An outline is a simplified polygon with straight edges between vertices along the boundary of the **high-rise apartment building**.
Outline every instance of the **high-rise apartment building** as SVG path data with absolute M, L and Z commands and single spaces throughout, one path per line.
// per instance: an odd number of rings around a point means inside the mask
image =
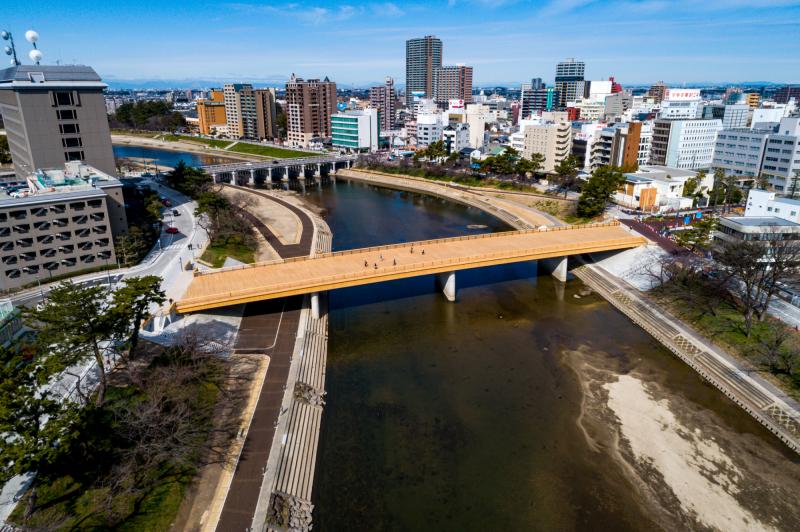
M 330 81 L 327 77 L 323 80 L 315 79 L 304 80 L 292 74 L 286 85 L 287 140 L 291 145 L 299 147 L 308 147 L 313 138 L 324 137 L 331 137 L 331 116 L 335 113 L 337 100 L 336 84 Z
M 646 164 L 647 158 L 642 159 L 640 147 L 642 138 L 643 122 L 632 122 L 613 124 L 598 131 L 591 146 L 590 159 L 591 172 L 602 166 L 614 166 L 622 168 L 626 171 L 634 171 L 642 164 Z
M 585 63 L 581 61 L 576 61 L 572 58 L 569 58 L 564 61 L 557 64 L 555 80 L 555 87 L 559 92 L 559 107 L 565 107 L 567 102 L 576 100 L 577 91 L 579 83 L 584 81 Z
M 256 117 L 256 135 L 258 139 L 274 139 L 278 137 L 275 88 L 269 88 L 267 89 L 259 89 L 255 91 Z
M 59 168 L 69 161 L 82 161 L 111 176 L 116 175 L 116 170 L 103 92 L 106 86 L 96 72 L 89 66 L 18 65 L 0 71 L 0 114 L 3 118 L 15 171 L 20 179 L 33 174 L 39 169 Z
M 722 121 L 718 119 L 711 120 L 693 119 L 677 120 L 659 119 L 654 122 L 654 128 L 651 152 L 650 164 L 683 169 L 697 169 L 711 166 L 717 135 L 722 128 Z
M 647 95 L 655 99 L 655 103 L 661 103 L 661 101 L 665 99 L 668 90 L 668 86 L 662 81 L 658 81 L 649 88 Z
M 384 85 L 374 86 L 370 88 L 369 96 L 370 106 L 378 110 L 380 114 L 380 121 L 381 129 L 387 131 L 393 129 L 396 111 L 396 97 L 393 78 L 386 76 Z
M 442 41 L 434 36 L 426 36 L 422 38 L 411 39 L 406 41 L 406 105 L 410 106 L 413 100 L 412 93 L 417 92 L 424 93 L 424 98 L 434 98 L 434 70 L 442 66 Z
M 659 118 L 670 119 L 692 119 L 701 117 L 702 113 L 700 107 L 702 100 L 699 89 L 667 89 L 661 103 L 661 107 L 659 113 Z
M 205 135 L 211 135 L 218 126 L 225 126 L 227 122 L 224 99 L 224 91 L 217 89 L 211 89 L 208 99 L 201 99 L 196 102 L 196 108 L 198 117 L 200 134 Z
M 559 90 L 553 87 L 548 87 L 538 78 L 539 83 L 533 83 L 525 87 L 521 90 L 520 101 L 520 118 L 527 119 L 534 115 L 543 112 L 555 110 L 559 105 Z
M 788 103 L 790 99 L 794 98 L 798 102 L 800 102 L 800 85 L 787 85 L 778 89 L 775 93 L 774 98 L 777 103 L 781 103 L 783 104 Z
M 744 93 L 744 99 L 743 103 L 747 104 L 752 109 L 758 108 L 761 100 L 761 95 L 757 93 Z
M 434 69 L 433 73 L 434 99 L 439 103 L 445 103 L 452 99 L 462 100 L 466 103 L 472 102 L 472 86 L 473 68 L 468 66 L 460 65 L 453 66 L 444 66 Z
M 251 84 L 225 84 L 223 90 L 226 118 L 229 136 L 236 138 L 257 139 L 256 114 L 256 103 L 255 92 Z

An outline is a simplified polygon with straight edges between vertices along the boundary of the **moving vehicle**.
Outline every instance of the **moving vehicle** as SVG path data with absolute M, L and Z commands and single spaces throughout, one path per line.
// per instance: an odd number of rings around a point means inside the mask
M 179 210 L 175 209 L 172 210 L 172 215 L 175 216 L 181 216 L 181 214 Z
M 166 233 L 171 234 L 175 234 L 179 233 L 179 231 L 177 227 L 171 226 L 172 227 L 167 227 L 165 230 Z

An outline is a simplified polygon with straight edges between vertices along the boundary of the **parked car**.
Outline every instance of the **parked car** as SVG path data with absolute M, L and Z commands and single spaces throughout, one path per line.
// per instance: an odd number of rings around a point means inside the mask
M 170 226 L 172 227 L 167 227 L 165 230 L 166 233 L 171 234 L 175 234 L 179 233 L 179 231 L 176 227 Z
M 181 216 L 181 214 L 179 210 L 175 209 L 172 210 L 172 215 L 178 217 L 176 216 Z

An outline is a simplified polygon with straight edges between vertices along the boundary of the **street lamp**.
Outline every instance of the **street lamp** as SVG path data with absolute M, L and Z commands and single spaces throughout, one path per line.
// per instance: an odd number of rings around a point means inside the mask
M 0 31 L 0 38 L 10 43 L 6 46 L 4 50 L 6 55 L 11 56 L 11 65 L 16 66 L 21 64 L 18 59 L 16 53 L 15 47 L 12 34 L 6 30 Z

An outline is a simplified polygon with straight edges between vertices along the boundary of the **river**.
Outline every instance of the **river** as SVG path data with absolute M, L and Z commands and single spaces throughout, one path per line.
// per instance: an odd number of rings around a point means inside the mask
M 511 530 L 800 529 L 800 460 L 774 437 L 600 297 L 588 293 L 578 279 L 561 286 L 549 276 L 537 276 L 532 264 L 518 264 L 457 273 L 458 302 L 448 303 L 427 277 L 334 291 L 330 294 L 329 351 L 326 381 L 327 397 L 314 487 L 315 527 L 324 531 Z M 333 230 L 333 250 L 509 228 L 481 211 L 428 197 L 341 181 L 307 193 L 304 198 L 321 212 Z
M 123 158 L 141 162 L 145 158 L 150 165 L 154 163 L 160 166 L 174 168 L 182 159 L 188 166 L 198 166 L 214 164 L 219 164 L 236 161 L 236 159 L 227 158 L 210 155 L 178 151 L 167 150 L 156 148 L 122 145 L 113 145 L 114 157 L 119 159 Z

